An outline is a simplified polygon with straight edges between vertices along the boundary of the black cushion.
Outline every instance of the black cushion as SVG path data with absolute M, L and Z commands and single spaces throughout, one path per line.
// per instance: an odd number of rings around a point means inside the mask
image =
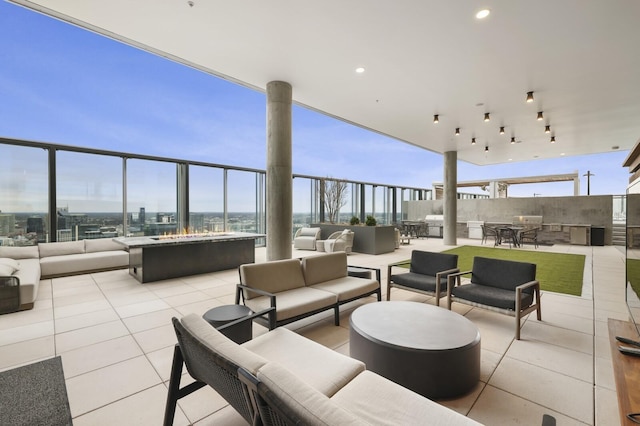
M 480 257 L 475 256 L 473 262 L 471 283 L 479 285 L 493 287 L 500 289 L 514 291 L 516 287 L 531 281 L 535 280 L 536 272 L 536 265 L 531 263 L 511 261 L 505 260 Z M 523 290 L 528 294 L 532 294 L 533 288 Z
M 399 274 L 391 276 L 391 281 L 400 285 L 424 291 L 435 292 L 436 278 L 432 276 L 409 272 L 407 273 Z M 441 282 L 440 289 L 443 294 L 446 294 L 447 282 L 446 277 L 441 277 Z
M 453 269 L 457 268 L 458 256 L 459 255 L 442 253 L 412 250 L 411 263 L 410 271 L 414 273 L 433 276 L 442 271 Z
M 466 285 L 457 286 L 452 289 L 452 294 L 456 297 L 481 304 L 515 311 L 515 291 L 508 290 L 476 284 L 464 284 Z M 521 294 L 521 308 L 525 308 L 529 306 L 533 303 L 533 295 L 523 292 Z

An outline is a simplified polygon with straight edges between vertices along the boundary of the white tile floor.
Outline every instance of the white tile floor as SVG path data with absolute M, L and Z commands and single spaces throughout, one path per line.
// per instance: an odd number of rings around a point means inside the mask
M 156 425 L 162 422 L 173 347 L 176 341 L 170 322 L 171 317 L 194 312 L 200 314 L 213 307 L 233 303 L 237 272 L 233 270 L 142 285 L 128 275 L 127 269 L 42 281 L 37 302 L 33 310 L 0 316 L 0 371 L 57 355 L 62 357 L 71 410 L 76 425 Z M 624 301 L 624 255 L 619 247 L 551 246 L 538 249 L 586 255 L 585 278 L 582 298 L 546 292 L 542 298 L 543 322 L 528 318 L 522 329 L 522 341 L 514 341 L 514 318 L 454 303 L 454 310 L 470 319 L 479 327 L 482 338 L 481 383 L 468 395 L 440 403 L 488 425 L 520 424 L 540 425 L 543 414 L 553 415 L 559 424 L 615 425 L 619 420 L 606 321 L 610 317 L 627 321 L 627 311 Z M 210 388 L 204 388 L 180 401 L 174 425 L 242 425 L 245 421 Z M 375 302 L 374 296 L 342 307 L 341 327 L 334 327 L 330 311 L 287 326 L 307 337 L 348 355 L 349 325 L 348 318 L 352 310 L 364 303 Z M 412 239 L 410 245 L 404 245 L 393 253 L 374 256 L 353 253 L 349 258 L 349 264 L 381 267 L 384 293 L 387 263 L 409 258 L 412 249 L 440 251 L 446 249 L 440 239 Z M 391 299 L 433 303 L 428 297 L 393 288 Z M 256 250 L 257 261 L 265 261 L 265 249 Z M 480 244 L 477 240 L 459 239 L 458 244 Z M 315 252 L 294 251 L 294 256 L 308 256 Z M 262 326 L 254 325 L 254 334 L 267 332 Z

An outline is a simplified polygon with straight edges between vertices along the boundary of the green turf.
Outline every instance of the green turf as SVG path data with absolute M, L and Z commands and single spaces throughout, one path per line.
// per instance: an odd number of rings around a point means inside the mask
M 629 257 L 626 261 L 627 274 L 627 280 L 629 281 L 632 288 L 636 294 L 640 295 L 640 260 L 636 259 L 629 259 Z
M 461 271 L 471 270 L 474 256 L 526 262 L 537 264 L 536 277 L 540 283 L 542 290 L 579 296 L 581 295 L 585 259 L 585 255 L 555 253 L 535 251 L 515 250 L 473 246 L 463 246 L 443 252 L 458 254 L 458 266 Z

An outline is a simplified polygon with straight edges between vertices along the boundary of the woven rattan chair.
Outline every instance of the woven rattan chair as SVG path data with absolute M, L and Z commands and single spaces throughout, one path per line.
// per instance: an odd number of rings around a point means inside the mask
M 241 382 L 238 376 L 238 370 L 239 366 L 232 361 L 212 351 L 184 327 L 175 316 L 172 320 L 178 341 L 175 347 L 163 425 L 168 426 L 172 425 L 178 400 L 207 385 L 211 386 L 220 395 L 250 424 L 258 424 L 257 413 L 252 404 L 245 384 Z M 184 363 L 189 373 L 196 381 L 180 389 L 180 382 Z M 251 321 L 257 316 L 266 314 L 264 312 L 259 312 L 227 324 L 217 329 L 222 330 L 244 321 Z

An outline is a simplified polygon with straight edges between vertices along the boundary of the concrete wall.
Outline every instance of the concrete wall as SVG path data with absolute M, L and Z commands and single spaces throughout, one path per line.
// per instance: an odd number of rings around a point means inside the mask
M 542 216 L 543 229 L 550 232 L 562 224 L 562 230 L 568 235 L 570 225 L 591 225 L 605 228 L 605 244 L 611 244 L 613 208 L 613 197 L 609 195 L 597 196 L 540 197 L 522 198 L 490 199 L 461 199 L 457 201 L 457 208 L 458 236 L 466 237 L 462 231 L 466 226 L 466 221 L 484 221 L 488 223 L 498 223 L 511 224 L 514 216 L 526 215 L 535 216 Z M 422 220 L 428 214 L 442 214 L 443 205 L 442 200 L 422 200 L 418 201 L 406 201 L 403 207 L 407 214 L 407 220 Z M 565 236 L 548 234 L 547 238 L 555 242 L 561 243 L 565 241 Z

